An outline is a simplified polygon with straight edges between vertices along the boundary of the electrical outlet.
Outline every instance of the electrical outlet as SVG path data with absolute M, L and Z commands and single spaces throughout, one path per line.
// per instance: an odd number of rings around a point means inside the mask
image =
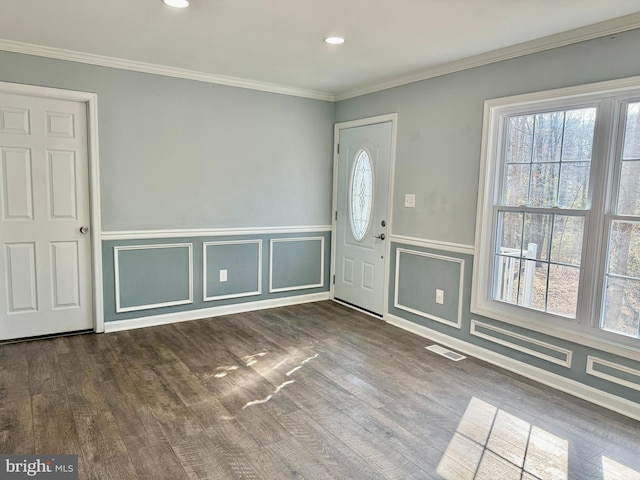
M 226 282 L 227 280 L 227 269 L 221 269 L 219 273 L 219 281 L 222 282 Z
M 404 206 L 407 208 L 415 208 L 416 202 L 416 198 L 415 194 L 405 194 L 405 201 Z
M 436 289 L 436 304 L 443 304 L 444 302 L 444 291 L 440 289 Z

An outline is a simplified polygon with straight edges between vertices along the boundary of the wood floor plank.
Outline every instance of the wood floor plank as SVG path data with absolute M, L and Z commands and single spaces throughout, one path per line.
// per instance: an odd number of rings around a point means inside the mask
M 371 480 L 384 479 L 385 477 L 372 468 L 366 460 L 355 452 L 346 444 L 326 430 L 321 425 L 302 410 L 299 410 L 283 416 L 279 419 L 284 428 L 311 454 L 316 458 L 337 478 L 366 478 Z
M 28 364 L 26 352 L 26 344 L 22 343 L 3 345 L 0 349 L 0 452 L 7 453 L 32 453 L 34 449 L 34 441 L 31 404 L 31 397 L 28 379 Z
M 158 471 L 168 478 L 188 478 L 185 470 L 163 434 L 161 428 L 148 405 L 144 402 L 135 385 L 131 380 L 124 368 L 120 367 L 115 378 L 110 379 L 100 382 L 100 389 L 111 411 L 118 428 L 119 433 L 140 479 L 152 480 L 158 477 Z
M 243 428 L 240 424 L 217 399 L 212 398 L 197 404 L 193 404 L 188 407 L 194 413 L 205 433 L 215 447 L 216 451 L 225 467 L 233 473 L 234 478 L 251 479 L 261 479 L 261 464 L 256 462 L 255 456 L 260 450 L 260 446 L 253 435 Z
M 640 476 L 640 459 L 637 455 L 640 423 L 471 358 L 455 363 L 424 349 L 429 341 L 332 302 L 324 301 L 102 335 L 93 334 L 0 345 L 0 453 L 78 453 L 81 479 L 172 480 L 195 479 L 347 479 L 360 480 L 405 479 L 516 478 L 528 480 L 555 470 L 562 478 L 574 480 L 628 480 Z M 528 456 L 518 450 L 518 427 L 525 428 Z
M 73 417 L 70 410 L 64 389 L 56 391 L 49 391 L 32 396 L 32 409 L 35 446 L 33 453 L 38 454 L 78 454 L 78 460 L 79 478 L 84 479 L 92 478 L 90 474 L 91 468 L 85 460 L 82 451 L 81 444 Z
M 402 455 L 388 449 L 369 433 L 365 428 L 335 406 L 325 401 L 318 390 L 312 388 L 301 382 L 294 388 L 289 389 L 286 393 L 302 406 L 312 417 L 321 421 L 325 429 L 350 447 L 349 448 L 361 456 L 386 478 L 393 479 L 405 479 L 420 473 L 424 479 L 430 476 Z
M 232 473 L 226 470 L 223 465 L 215 454 L 215 448 L 203 430 L 195 416 L 163 380 L 160 376 L 147 367 L 130 369 L 128 372 L 136 386 L 141 398 L 150 409 L 160 427 L 162 433 L 186 472 L 189 478 L 201 479 L 216 478 L 230 478 Z
M 290 438 L 270 445 L 266 448 L 283 463 L 288 471 L 288 478 L 296 479 L 341 480 L 333 475 L 328 469 L 311 455 L 309 455 L 294 439 Z
M 64 382 L 60 369 L 57 365 L 57 360 L 54 348 L 53 338 L 51 341 L 45 340 L 30 341 L 25 343 L 28 365 L 28 380 L 31 394 L 36 395 L 49 392 L 58 391 L 64 388 Z

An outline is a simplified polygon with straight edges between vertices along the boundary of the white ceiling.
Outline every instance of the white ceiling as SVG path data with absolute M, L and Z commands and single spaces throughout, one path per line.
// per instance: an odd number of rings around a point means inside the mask
M 486 53 L 549 36 L 556 36 L 537 46 L 566 43 L 585 33 L 619 31 L 640 26 L 640 2 L 636 0 L 192 0 L 189 9 L 172 9 L 155 0 L 0 0 L 0 49 L 30 52 L 63 58 L 74 58 L 72 51 L 90 55 L 76 57 L 91 63 L 108 64 L 110 59 L 121 59 L 125 68 L 153 71 L 154 66 L 171 67 L 171 72 L 211 81 L 220 80 L 224 83 L 256 85 L 265 90 L 291 89 L 291 93 L 318 98 L 342 98 L 419 78 L 427 72 L 471 58 L 491 58 Z M 627 15 L 631 16 L 568 35 L 560 33 Z M 339 46 L 326 45 L 322 39 L 329 35 L 345 36 L 346 44 Z M 52 48 L 37 50 L 24 43 Z M 526 46 L 521 46 L 507 51 L 524 52 Z

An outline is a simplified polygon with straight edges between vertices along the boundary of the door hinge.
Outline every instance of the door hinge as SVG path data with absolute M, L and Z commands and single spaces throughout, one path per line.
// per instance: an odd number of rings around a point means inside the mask
M 338 213 L 339 212 L 335 211 L 335 218 L 336 222 L 338 218 Z
M 333 283 L 335 286 L 336 278 L 335 273 L 333 276 Z
M 337 147 L 337 153 L 339 156 L 340 150 L 340 145 L 338 142 Z

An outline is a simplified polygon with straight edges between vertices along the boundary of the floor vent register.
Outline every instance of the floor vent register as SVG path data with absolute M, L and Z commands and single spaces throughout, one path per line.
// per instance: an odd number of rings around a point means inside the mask
M 466 358 L 466 356 L 462 355 L 439 345 L 435 344 L 424 348 L 447 358 L 454 361 L 458 361 L 462 360 Z

